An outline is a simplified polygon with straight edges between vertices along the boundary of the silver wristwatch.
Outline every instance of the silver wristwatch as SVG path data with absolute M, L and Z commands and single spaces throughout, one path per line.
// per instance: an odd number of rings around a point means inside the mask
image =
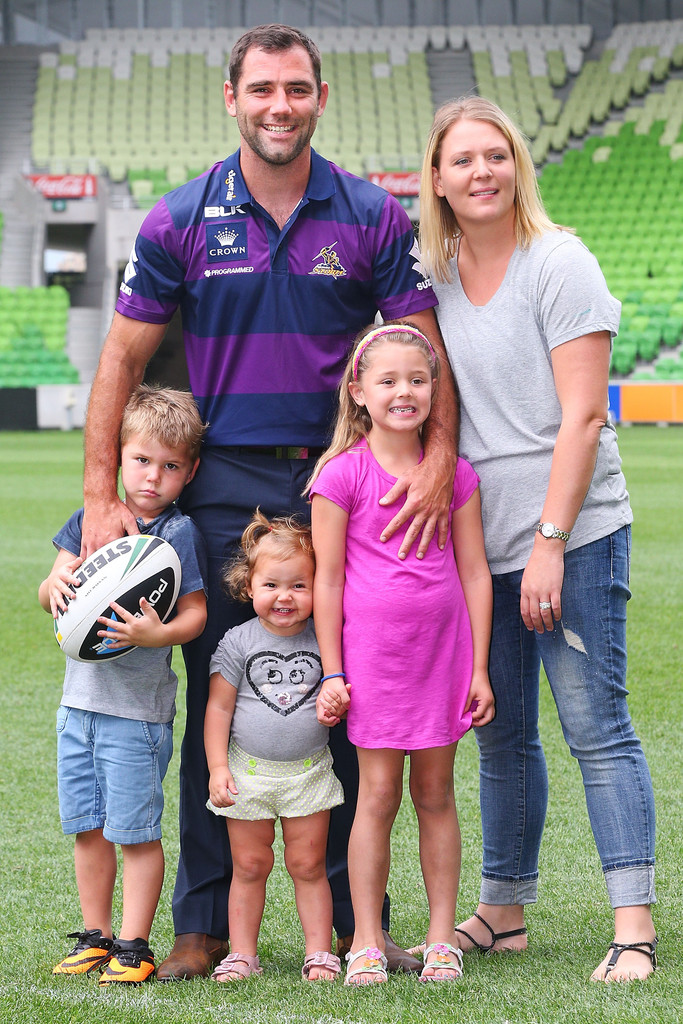
M 566 542 L 570 537 L 570 532 L 565 531 L 558 529 L 552 522 L 539 522 L 536 526 L 536 531 L 541 533 L 542 536 L 547 539 L 559 539 Z

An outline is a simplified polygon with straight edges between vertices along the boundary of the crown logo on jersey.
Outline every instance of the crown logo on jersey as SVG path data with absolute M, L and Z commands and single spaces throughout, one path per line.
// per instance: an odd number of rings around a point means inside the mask
M 235 240 L 238 236 L 239 232 L 233 230 L 227 227 L 226 227 L 216 233 L 215 237 L 221 245 L 232 245 Z

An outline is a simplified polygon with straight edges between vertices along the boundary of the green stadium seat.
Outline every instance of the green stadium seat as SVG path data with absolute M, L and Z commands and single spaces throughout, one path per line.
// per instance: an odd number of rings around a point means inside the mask
M 630 346 L 620 348 L 615 348 L 612 355 L 611 362 L 611 371 L 618 376 L 625 376 L 631 373 L 636 364 L 637 354 L 636 350 Z
M 658 360 L 654 365 L 654 371 L 656 379 L 675 380 L 683 380 L 683 362 L 679 359 L 666 357 Z
M 129 186 L 133 197 L 137 199 L 150 198 L 154 192 L 154 184 L 151 179 L 143 177 L 137 177 L 131 180 L 129 174 Z

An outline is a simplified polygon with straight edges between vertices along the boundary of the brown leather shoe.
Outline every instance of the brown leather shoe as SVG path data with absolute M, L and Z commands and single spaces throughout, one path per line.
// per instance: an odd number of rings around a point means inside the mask
M 344 961 L 348 953 L 350 952 L 353 938 L 353 934 L 345 937 L 338 937 L 336 941 L 336 953 L 342 962 Z
M 392 972 L 403 972 L 408 973 L 421 971 L 423 966 L 422 962 L 396 944 L 387 931 L 383 931 L 385 943 L 385 955 L 387 959 L 387 969 Z M 336 949 L 338 955 L 343 960 L 351 948 L 353 936 L 347 936 L 337 938 Z
M 387 931 L 383 931 L 385 943 L 385 954 L 387 961 L 387 969 L 391 972 L 403 972 L 408 973 L 421 971 L 423 967 L 423 963 L 414 956 L 409 953 L 395 943 Z
M 159 966 L 156 973 L 157 981 L 163 982 L 184 980 L 208 976 L 216 965 L 228 954 L 228 942 L 203 933 L 185 933 L 177 936 L 171 953 Z

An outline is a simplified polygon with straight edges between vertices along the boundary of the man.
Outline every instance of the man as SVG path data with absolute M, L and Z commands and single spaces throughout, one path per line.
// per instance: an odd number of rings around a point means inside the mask
M 407 317 L 428 336 L 448 367 L 432 308 L 435 303 L 430 282 L 423 279 L 409 221 L 399 204 L 382 190 L 331 165 L 311 149 L 310 141 L 328 96 L 316 46 L 302 32 L 274 24 L 250 30 L 235 44 L 224 89 L 227 112 L 238 120 L 242 148 L 201 177 L 167 195 L 146 217 L 132 253 L 92 390 L 86 427 L 84 551 L 88 551 L 125 532 L 136 532 L 135 522 L 116 497 L 117 435 L 122 408 L 160 342 L 175 308 L 180 304 L 191 388 L 208 429 L 199 475 L 183 496 L 183 510 L 192 516 L 205 537 L 210 557 L 209 615 L 205 634 L 184 650 L 188 674 L 187 719 L 180 768 L 180 857 L 173 906 L 176 944 L 158 971 L 159 980 L 206 975 L 226 953 L 229 850 L 224 824 L 206 810 L 207 776 L 203 744 L 203 720 L 208 690 L 208 661 L 224 631 L 250 615 L 223 596 L 219 572 L 257 504 L 267 516 L 306 510 L 300 494 L 325 442 L 335 403 L 335 390 L 353 335 L 380 311 L 385 319 Z M 388 506 L 407 490 L 406 503 L 387 524 L 386 537 L 412 517 L 401 552 L 405 558 L 415 541 L 421 558 L 436 528 L 443 543 L 455 463 L 456 405 L 452 381 L 447 371 L 425 433 L 425 457 L 420 467 L 398 482 L 384 500 Z M 354 931 L 346 869 L 346 846 L 355 803 L 357 765 L 342 728 L 334 731 L 335 768 L 344 785 L 347 803 L 331 824 L 328 865 L 335 906 L 335 928 L 342 943 Z M 390 963 L 410 969 L 419 965 L 387 940 Z

